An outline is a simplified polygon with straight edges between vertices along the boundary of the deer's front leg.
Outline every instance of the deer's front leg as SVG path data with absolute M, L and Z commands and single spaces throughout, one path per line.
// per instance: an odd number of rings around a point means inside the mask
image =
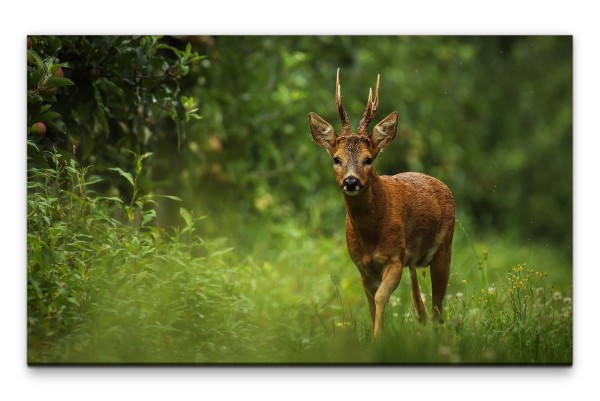
M 374 297 L 376 292 L 378 288 L 376 283 L 365 273 L 361 272 L 361 278 L 364 291 L 368 301 L 370 315 L 372 324 L 371 328 L 374 329 L 375 325 L 375 314 L 376 310 Z
M 384 267 L 381 284 L 377 290 L 374 297 L 375 305 L 374 334 L 374 338 L 376 339 L 381 335 L 383 327 L 383 317 L 385 308 L 388 303 L 390 296 L 399 284 L 402 276 L 403 266 L 402 262 L 399 259 L 391 262 Z

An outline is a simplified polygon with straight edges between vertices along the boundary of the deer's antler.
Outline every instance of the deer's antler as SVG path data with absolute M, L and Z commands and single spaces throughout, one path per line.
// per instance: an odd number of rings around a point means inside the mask
M 336 105 L 341 119 L 342 127 L 342 135 L 348 135 L 350 132 L 350 125 L 347 114 L 344 109 L 342 104 L 341 93 L 340 83 L 339 68 L 337 69 L 336 86 Z
M 364 111 L 363 116 L 360 122 L 357 130 L 357 134 L 367 134 L 366 130 L 368 125 L 374 117 L 378 104 L 378 94 L 380 77 L 378 73 L 377 79 L 375 97 L 372 101 L 372 91 L 370 87 L 369 94 L 367 104 Z

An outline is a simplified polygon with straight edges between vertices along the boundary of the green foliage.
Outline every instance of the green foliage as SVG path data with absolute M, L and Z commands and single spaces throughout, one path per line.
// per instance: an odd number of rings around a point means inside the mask
M 28 195 L 27 199 L 28 225 L 27 249 L 28 259 L 28 337 L 30 341 L 60 336 L 81 321 L 81 308 L 93 295 L 94 290 L 88 287 L 89 280 L 97 270 L 91 261 L 94 254 L 106 252 L 105 243 L 90 243 L 90 237 L 101 235 L 115 228 L 119 224 L 110 214 L 111 206 L 122 202 L 117 198 L 95 197 L 89 186 L 100 179 L 93 176 L 87 180 L 88 168 L 77 168 L 74 161 L 64 166 L 59 160 L 60 155 L 55 153 L 50 156 L 55 166 L 48 168 L 30 168 L 28 176 Z
M 570 37 L 283 37 L 33 36 L 27 55 L 27 127 L 43 122 L 47 132 L 28 130 L 27 252 L 28 290 L 28 362 L 332 363 L 355 362 L 380 363 L 570 363 L 572 359 L 572 87 L 572 41 Z M 312 110 L 339 127 L 334 100 L 335 70 L 340 66 L 344 104 L 354 128 L 363 111 L 368 90 L 381 73 L 379 118 L 397 109 L 401 120 L 396 140 L 375 162 L 381 174 L 417 169 L 440 178 L 453 190 L 459 214 L 444 325 L 421 326 L 413 318 L 409 280 L 403 280 L 386 312 L 385 337 L 372 344 L 368 309 L 359 277 L 348 256 L 343 238 L 344 206 L 334 182 L 329 157 L 311 141 L 306 115 Z M 420 278 L 423 294 L 431 293 L 427 275 Z
M 28 52 L 28 90 L 28 126 L 39 121 L 46 123 L 49 132 L 43 137 L 30 137 L 42 150 L 49 151 L 56 148 L 65 153 L 70 153 L 85 165 L 94 164 L 101 175 L 107 167 L 124 165 L 129 158 L 121 149 L 131 149 L 141 154 L 161 146 L 176 152 L 187 133 L 186 126 L 190 119 L 199 118 L 196 105 L 191 97 L 182 95 L 179 81 L 189 73 L 190 65 L 202 59 L 188 44 L 183 51 L 174 46 L 171 40 L 156 36 L 121 37 L 117 36 L 32 36 L 32 47 Z M 159 158 L 155 167 L 160 168 L 167 164 Z M 65 76 L 55 76 L 59 68 Z M 39 166 L 43 161 L 34 161 Z
M 157 214 L 155 209 L 146 210 L 141 205 L 131 212 L 138 200 L 127 206 L 118 198 L 101 196 L 89 188 L 100 179 L 96 176 L 89 176 L 90 168 L 79 168 L 73 160 L 67 167 L 59 162 L 60 154 L 49 155 L 54 162 L 53 168 L 29 169 L 28 190 L 28 322 L 29 362 L 120 362 L 150 362 L 205 361 L 212 352 L 207 342 L 213 341 L 214 347 L 221 346 L 225 340 L 242 337 L 239 332 L 253 327 L 239 325 L 238 320 L 243 319 L 244 312 L 235 308 L 246 303 L 232 288 L 225 290 L 236 270 L 226 263 L 227 254 L 233 248 L 222 248 L 193 234 L 195 225 L 200 219 L 181 209 L 187 227 L 182 230 L 174 227 L 170 232 L 148 225 L 149 219 Z M 233 343 L 231 347 L 247 347 L 243 340 Z M 140 163 L 148 154 L 136 157 Z

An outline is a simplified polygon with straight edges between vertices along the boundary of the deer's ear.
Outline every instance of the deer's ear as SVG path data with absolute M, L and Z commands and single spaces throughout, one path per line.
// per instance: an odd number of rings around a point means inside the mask
M 398 116 L 397 112 L 393 112 L 375 126 L 371 135 L 371 139 L 375 145 L 377 150 L 381 150 L 382 149 L 390 144 L 394 138 L 396 134 L 398 122 Z
M 332 126 L 315 113 L 311 112 L 309 115 L 309 121 L 311 133 L 316 143 L 320 146 L 330 151 L 335 147 L 337 136 Z

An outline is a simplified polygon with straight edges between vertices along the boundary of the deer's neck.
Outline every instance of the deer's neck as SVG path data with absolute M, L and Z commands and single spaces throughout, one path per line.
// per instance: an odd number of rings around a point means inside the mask
M 361 239 L 366 240 L 368 239 L 373 240 L 377 240 L 377 231 L 385 206 L 387 196 L 382 182 L 377 173 L 373 169 L 369 184 L 359 195 L 351 196 L 344 194 L 344 197 L 348 216 L 355 230 Z

